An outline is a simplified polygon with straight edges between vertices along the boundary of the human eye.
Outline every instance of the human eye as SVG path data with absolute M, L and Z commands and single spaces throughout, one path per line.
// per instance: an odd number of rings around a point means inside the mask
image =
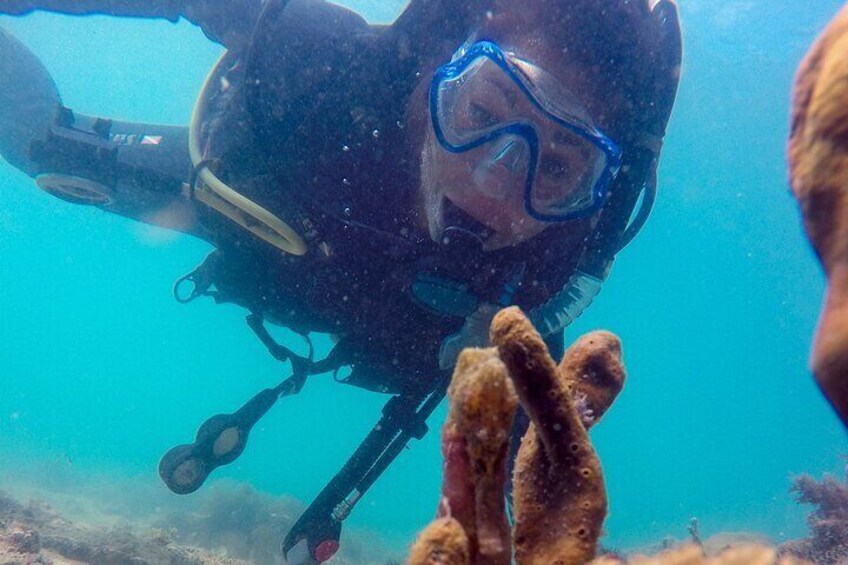
M 569 174 L 569 168 L 568 163 L 563 159 L 555 156 L 545 155 L 541 159 L 539 171 L 544 180 L 550 183 L 559 183 L 565 181 Z

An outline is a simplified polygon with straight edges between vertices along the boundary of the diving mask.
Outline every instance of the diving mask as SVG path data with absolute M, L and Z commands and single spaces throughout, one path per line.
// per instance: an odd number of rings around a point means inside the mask
M 539 67 L 505 52 L 493 41 L 479 41 L 459 49 L 450 62 L 438 68 L 433 77 L 430 89 L 430 111 L 433 128 L 439 144 L 450 153 L 481 152 L 480 162 L 474 170 L 473 179 L 478 188 L 492 198 L 504 199 L 515 186 L 523 186 L 525 210 L 530 217 L 546 222 L 564 221 L 589 216 L 603 205 L 610 186 L 620 167 L 621 152 L 617 144 L 597 128 L 575 95 Z M 505 175 L 516 182 L 502 182 Z

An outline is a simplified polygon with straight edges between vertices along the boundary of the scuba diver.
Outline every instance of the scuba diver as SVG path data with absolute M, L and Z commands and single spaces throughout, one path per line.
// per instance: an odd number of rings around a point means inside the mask
M 173 294 L 183 303 L 204 296 L 245 307 L 248 324 L 275 358 L 291 364 L 291 376 L 275 387 L 263 390 L 234 413 L 213 416 L 199 428 L 194 443 L 174 447 L 160 461 L 159 473 L 172 492 L 193 493 L 216 467 L 230 463 L 243 452 L 251 426 L 281 397 L 298 393 L 311 375 L 332 372 L 340 382 L 391 395 L 372 431 L 286 535 L 282 548 L 288 563 L 321 563 L 336 553 L 342 520 L 408 442 L 427 433 L 426 419 L 444 397 L 453 364 L 461 348 L 486 344 L 489 321 L 502 306 L 520 305 L 559 357 L 565 327 L 589 305 L 608 275 L 615 256 L 642 228 L 655 198 L 657 161 L 679 80 L 682 41 L 673 0 L 535 0 L 520 3 L 501 0 L 413 0 L 392 25 L 370 25 L 353 11 L 322 0 L 148 0 L 15 0 L 4 2 L 0 14 L 19 15 L 35 11 L 190 20 L 226 50 L 207 78 L 188 128 L 134 123 L 83 115 L 63 106 L 50 74 L 24 45 L 0 29 L 0 155 L 33 178 L 40 188 L 58 197 L 203 238 L 216 248 L 196 269 L 176 282 Z M 285 326 L 306 337 L 313 332 L 330 334 L 336 344 L 324 360 L 298 355 L 272 338 L 265 323 Z M 525 431 L 528 419 L 517 418 L 515 438 Z

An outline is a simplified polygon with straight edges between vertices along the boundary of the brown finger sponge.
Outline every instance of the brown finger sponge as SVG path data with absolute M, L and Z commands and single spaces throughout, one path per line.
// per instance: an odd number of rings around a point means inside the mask
M 594 557 L 607 510 L 607 499 L 600 463 L 581 420 L 567 384 L 563 380 L 541 337 L 518 308 L 507 308 L 499 313 L 493 321 L 490 335 L 514 382 L 522 404 L 533 419 L 519 449 L 513 477 L 515 522 L 513 539 L 516 561 L 523 565 L 567 565 L 584 563 Z
M 561 379 L 572 394 L 583 424 L 588 428 L 595 424 L 605 413 L 623 388 L 626 374 L 622 358 L 621 340 L 614 334 L 607 331 L 594 331 L 581 337 L 568 348 L 558 368 Z
M 446 503 L 464 528 L 477 565 L 510 565 L 512 550 L 510 530 L 506 517 L 504 493 L 509 445 L 509 435 L 518 400 L 505 366 L 494 348 L 486 349 L 467 348 L 460 354 L 448 393 L 450 408 L 443 432 L 443 449 L 446 453 L 445 477 L 443 487 Z
M 471 565 L 471 555 L 467 536 L 459 522 L 453 518 L 445 517 L 433 521 L 426 529 L 421 532 L 412 547 L 407 563 L 409 565 Z

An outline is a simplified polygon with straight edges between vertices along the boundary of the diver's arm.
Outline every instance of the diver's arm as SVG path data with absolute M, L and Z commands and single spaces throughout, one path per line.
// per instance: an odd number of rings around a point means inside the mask
M 46 68 L 28 48 L 8 32 L 0 28 L 0 159 L 36 180 L 37 185 L 51 194 L 78 204 L 90 204 L 107 211 L 144 222 L 184 232 L 210 241 L 210 236 L 198 220 L 198 204 L 185 194 L 184 184 L 189 180 L 191 171 L 186 128 L 153 124 L 131 123 L 79 115 L 63 106 L 57 87 Z
M 21 15 L 40 10 L 72 15 L 108 15 L 122 17 L 134 17 L 154 19 L 165 19 L 176 23 L 181 17 L 200 27 L 208 38 L 229 48 L 245 44 L 262 7 L 262 0 L 7 0 L 0 3 L 0 14 Z
M 152 18 L 163 18 L 175 22 L 180 18 L 181 0 L 138 0 L 134 1 L 118 0 L 9 0 L 0 7 L 0 13 L 11 15 L 22 15 L 41 10 L 72 15 L 93 15 L 98 14 L 120 16 Z
M 249 42 L 253 29 L 262 9 L 263 0 L 182 0 L 181 16 L 192 23 L 200 27 L 206 36 L 213 41 L 231 49 L 237 47 L 246 47 Z

